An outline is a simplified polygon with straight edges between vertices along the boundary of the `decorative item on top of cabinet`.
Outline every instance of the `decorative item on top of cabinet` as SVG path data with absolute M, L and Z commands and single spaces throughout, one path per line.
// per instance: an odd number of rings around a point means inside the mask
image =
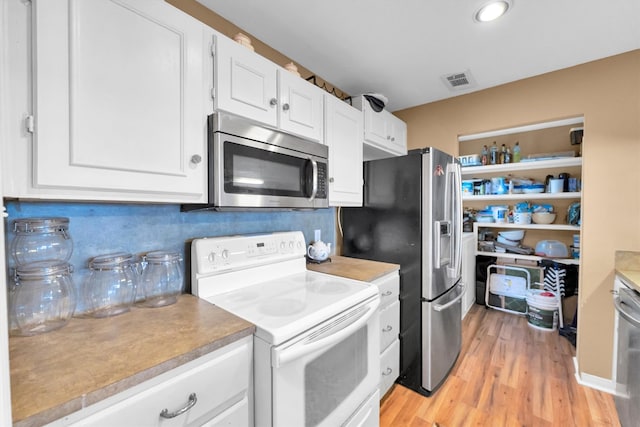
M 14 38 L 24 37 L 23 43 L 11 43 L 12 61 L 4 65 L 16 86 L 8 104 L 11 110 L 30 111 L 28 88 L 33 91 L 33 110 L 28 119 L 30 135 L 23 132 L 24 122 L 9 125 L 20 129 L 21 139 L 32 139 L 34 144 L 15 144 L 6 163 L 11 170 L 12 181 L 5 183 L 5 196 L 34 198 L 195 203 L 206 201 L 206 167 L 201 161 L 206 155 L 206 93 L 210 86 L 204 77 L 206 55 L 205 38 L 207 26 L 164 1 L 97 0 L 89 2 L 41 1 L 33 3 L 32 20 L 27 19 L 28 11 L 11 11 L 26 16 L 12 16 L 10 32 Z M 28 74 L 27 35 L 33 33 L 33 75 Z
M 324 91 L 256 53 L 244 48 L 223 35 L 219 34 L 215 37 L 214 58 L 214 102 L 216 110 L 221 110 L 244 117 L 274 128 L 317 142 L 323 142 L 323 99 Z
M 329 159 L 328 163 L 329 171 L 329 206 L 362 206 L 363 198 L 363 156 L 362 133 L 363 120 L 361 112 L 348 104 L 329 94 L 325 94 L 325 142 L 329 149 Z
M 363 95 L 352 98 L 353 106 L 357 108 L 363 112 L 364 120 L 364 160 L 372 160 L 381 158 L 405 155 L 407 152 L 407 130 L 406 123 L 395 116 L 387 110 L 375 111 L 366 99 Z

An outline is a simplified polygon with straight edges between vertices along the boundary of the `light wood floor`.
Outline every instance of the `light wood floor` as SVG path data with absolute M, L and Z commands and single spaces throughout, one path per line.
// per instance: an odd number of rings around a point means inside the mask
M 463 337 L 461 354 L 449 377 L 436 393 L 428 398 L 397 384 L 382 402 L 380 427 L 431 426 L 447 427 L 470 426 L 560 426 L 565 427 L 620 426 L 612 396 L 578 384 L 574 376 L 573 358 L 575 350 L 568 340 L 556 332 L 542 331 L 529 327 L 524 317 L 474 305 L 463 321 Z

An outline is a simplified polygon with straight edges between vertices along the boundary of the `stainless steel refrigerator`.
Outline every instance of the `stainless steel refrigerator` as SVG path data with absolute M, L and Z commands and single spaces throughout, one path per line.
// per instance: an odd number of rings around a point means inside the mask
M 364 203 L 362 208 L 343 208 L 341 214 L 343 234 L 343 253 L 347 256 L 400 264 L 400 375 L 397 382 L 428 397 L 443 383 L 459 355 L 461 344 L 461 301 L 464 289 L 460 281 L 462 218 L 460 165 L 454 157 L 436 149 L 424 148 L 410 151 L 405 156 L 369 161 L 364 163 Z

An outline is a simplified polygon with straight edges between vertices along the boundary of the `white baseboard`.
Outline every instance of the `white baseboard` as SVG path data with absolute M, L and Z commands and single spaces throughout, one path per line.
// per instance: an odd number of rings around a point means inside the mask
M 601 391 L 614 395 L 616 394 L 615 388 L 615 383 L 612 379 L 607 379 L 584 373 L 580 374 L 579 372 L 577 358 L 573 356 L 574 370 L 574 374 L 578 384 L 592 388 Z

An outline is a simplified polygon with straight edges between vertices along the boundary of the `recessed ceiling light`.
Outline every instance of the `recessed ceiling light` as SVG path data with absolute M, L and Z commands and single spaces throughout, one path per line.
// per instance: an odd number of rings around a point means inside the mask
M 477 22 L 487 22 L 492 21 L 498 18 L 503 15 L 508 11 L 511 6 L 511 2 L 507 0 L 499 0 L 495 1 L 492 1 L 483 5 L 474 15 L 474 20 Z

